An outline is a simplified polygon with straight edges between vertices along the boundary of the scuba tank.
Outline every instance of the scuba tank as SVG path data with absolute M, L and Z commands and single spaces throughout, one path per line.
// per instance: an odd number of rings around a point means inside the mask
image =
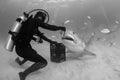
M 27 18 L 26 14 L 25 12 L 23 16 L 19 16 L 16 20 L 13 26 L 10 31 L 13 32 L 17 33 L 18 34 L 22 26 L 22 24 Z M 7 38 L 7 43 L 5 45 L 5 49 L 11 52 L 13 51 L 14 45 L 14 41 L 12 39 L 12 34 L 9 33 L 8 40 Z

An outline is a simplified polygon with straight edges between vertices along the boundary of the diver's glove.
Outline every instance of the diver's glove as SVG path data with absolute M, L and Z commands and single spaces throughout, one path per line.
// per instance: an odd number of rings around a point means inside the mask
M 66 30 L 66 28 L 64 27 L 58 26 L 61 28 L 59 29 L 65 32 Z

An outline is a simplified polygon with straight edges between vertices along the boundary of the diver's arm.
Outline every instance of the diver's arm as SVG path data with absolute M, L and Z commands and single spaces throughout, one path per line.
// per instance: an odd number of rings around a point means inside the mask
M 38 24 L 39 26 L 45 29 L 52 30 L 50 31 L 55 31 L 59 30 L 66 31 L 66 28 L 61 26 L 52 25 L 45 23 L 42 22 Z
M 54 41 L 53 41 L 49 39 L 45 36 L 43 35 L 41 35 L 41 38 L 50 43 L 55 44 L 58 42 Z
M 58 43 L 56 42 L 51 40 L 46 37 L 47 36 L 42 35 L 41 38 L 50 43 L 54 44 Z
M 49 39 L 45 36 L 44 35 L 43 33 L 37 31 L 36 33 L 38 34 L 36 35 L 48 42 L 54 44 L 58 43 Z

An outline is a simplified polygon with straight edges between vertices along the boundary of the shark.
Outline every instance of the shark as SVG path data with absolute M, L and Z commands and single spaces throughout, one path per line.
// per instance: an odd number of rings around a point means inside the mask
M 85 43 L 81 40 L 75 32 L 71 30 L 67 30 L 66 32 L 62 33 L 62 42 L 66 47 L 68 52 L 74 53 L 78 53 L 82 52 L 85 48 L 86 47 Z
M 71 30 L 67 30 L 64 32 L 59 33 L 61 34 L 61 39 L 63 44 L 65 45 L 66 49 L 66 53 L 73 53 L 74 55 L 77 54 L 77 56 L 82 56 L 87 54 L 88 55 L 95 55 L 95 54 L 89 51 L 87 47 L 91 44 L 92 39 L 94 38 L 94 34 L 92 34 L 92 36 L 88 42 L 86 43 L 81 39 L 79 38 L 78 34 Z

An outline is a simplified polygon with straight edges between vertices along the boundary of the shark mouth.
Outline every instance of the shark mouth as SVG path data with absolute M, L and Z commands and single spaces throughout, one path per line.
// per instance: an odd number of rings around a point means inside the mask
M 66 36 L 61 39 L 66 40 L 74 41 L 74 39 L 73 38 L 69 36 Z

